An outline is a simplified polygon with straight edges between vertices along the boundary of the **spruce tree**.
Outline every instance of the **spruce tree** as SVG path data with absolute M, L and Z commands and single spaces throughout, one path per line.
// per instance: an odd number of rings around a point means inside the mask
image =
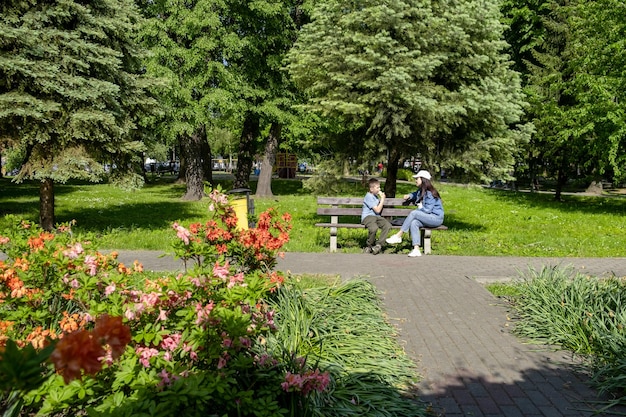
M 432 169 L 436 165 L 465 172 L 475 177 L 502 175 L 510 169 L 513 162 L 512 153 L 527 136 L 525 131 L 512 129 L 520 118 L 524 102 L 517 76 L 503 53 L 502 28 L 497 1 L 458 1 L 394 0 L 386 2 L 363 0 L 347 3 L 335 0 L 315 4 L 311 23 L 303 27 L 295 46 L 288 56 L 288 69 L 297 82 L 310 96 L 309 106 L 312 110 L 342 118 L 357 129 L 365 129 L 365 148 L 374 154 L 387 150 L 389 158 L 385 192 L 391 196 L 395 195 L 395 182 L 398 162 L 402 156 L 422 155 Z
M 40 224 L 49 231 L 54 225 L 54 183 L 76 178 L 99 180 L 105 172 L 105 164 L 113 170 L 113 178 L 133 184 L 141 183 L 141 176 L 132 175 L 134 158 L 142 150 L 141 131 L 138 124 L 142 116 L 151 110 L 155 103 L 146 92 L 151 82 L 143 77 L 142 54 L 133 37 L 140 17 L 132 0 L 64 1 L 9 1 L 0 4 L 0 140 L 12 150 L 12 157 L 20 168 L 16 181 L 35 179 L 40 181 Z

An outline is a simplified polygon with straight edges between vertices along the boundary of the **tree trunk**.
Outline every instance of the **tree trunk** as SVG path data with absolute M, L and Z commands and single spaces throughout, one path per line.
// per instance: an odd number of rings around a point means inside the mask
M 398 169 L 399 159 L 400 161 L 400 154 L 395 146 L 389 149 L 389 159 L 387 162 L 387 174 L 384 191 L 386 196 L 390 198 L 394 198 L 396 194 L 396 185 Z
M 202 165 L 203 167 L 204 179 L 212 185 L 213 185 L 212 170 L 212 154 L 210 145 L 207 139 L 206 132 L 206 128 L 203 124 L 202 133 Z
M 252 166 L 252 160 L 255 150 L 255 141 L 259 135 L 260 123 L 259 116 L 249 113 L 245 119 L 241 136 L 237 157 L 237 168 L 233 188 L 249 188 L 249 179 Z
M 555 194 L 555 201 L 562 201 L 562 191 L 567 182 L 568 178 L 567 173 L 567 158 L 563 154 L 560 165 L 557 172 L 557 178 Z
M 271 181 L 273 168 L 276 158 L 276 154 L 281 134 L 282 125 L 278 123 L 272 123 L 266 144 L 257 185 L 256 196 L 259 197 L 270 197 L 274 195 L 271 188 Z
M 187 159 L 186 152 L 183 145 L 184 137 L 179 135 L 178 139 L 179 149 L 180 149 L 179 156 L 180 163 L 178 176 L 176 182 L 176 183 L 180 184 L 185 183 L 186 172 L 187 168 Z
M 40 183 L 40 206 L 39 223 L 42 228 L 47 231 L 51 231 L 54 229 L 55 221 L 55 207 L 54 184 L 54 180 L 47 178 Z
M 181 144 L 181 153 L 185 155 L 186 165 L 185 175 L 186 187 L 186 193 L 183 197 L 183 200 L 190 201 L 196 201 L 201 199 L 204 195 L 204 177 L 202 159 L 202 143 L 204 136 L 204 126 L 197 129 L 192 135 L 182 139 Z

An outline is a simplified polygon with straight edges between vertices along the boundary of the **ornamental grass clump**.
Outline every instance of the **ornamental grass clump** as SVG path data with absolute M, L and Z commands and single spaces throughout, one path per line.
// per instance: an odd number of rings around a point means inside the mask
M 284 281 L 282 274 L 272 271 L 278 251 L 288 239 L 289 217 L 270 210 L 260 215 L 257 230 L 238 230 L 226 196 L 218 191 L 211 192 L 215 216 L 206 223 L 185 227 L 177 223 L 174 228 L 179 239 L 174 251 L 183 259 L 196 261 L 194 267 L 184 273 L 163 275 L 145 272 L 138 261 L 129 267 L 119 262 L 115 252 L 106 255 L 99 252 L 94 242 L 74 240 L 71 224 L 60 225 L 54 233 L 46 232 L 28 222 L 12 218 L 12 227 L 0 232 L 0 248 L 9 258 L 0 262 L 0 406 L 11 416 L 23 415 L 158 416 L 263 416 L 304 415 L 289 407 L 296 402 L 305 410 L 310 397 L 326 389 L 330 382 L 328 373 L 302 361 L 297 369 L 275 357 L 264 342 L 275 331 L 274 312 L 269 302 Z M 12 385 L 10 375 L 24 382 L 21 386 Z
M 278 290 L 277 296 L 270 301 L 276 312 L 275 322 L 279 331 L 268 337 L 267 344 L 272 351 L 284 352 L 285 363 L 293 363 L 288 356 L 292 355 L 330 373 L 329 389 L 312 396 L 308 415 L 320 417 L 371 416 L 426 416 L 426 407 L 411 395 L 415 383 L 419 377 L 414 364 L 397 344 L 395 329 L 385 318 L 379 296 L 373 284 L 364 280 L 356 279 L 335 285 L 303 288 L 290 281 Z
M 587 360 L 593 370 L 593 382 L 601 393 L 610 393 L 616 396 L 616 400 L 610 404 L 626 404 L 626 381 L 623 376 L 626 369 L 626 279 L 617 277 L 600 278 L 579 274 L 573 274 L 571 270 L 554 267 L 529 272 L 517 286 L 519 296 L 515 296 L 515 307 L 519 320 L 514 328 L 516 333 L 535 342 L 558 346 L 580 355 Z

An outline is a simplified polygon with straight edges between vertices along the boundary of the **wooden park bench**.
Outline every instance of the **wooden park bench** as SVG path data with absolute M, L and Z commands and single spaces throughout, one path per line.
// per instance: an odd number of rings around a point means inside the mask
M 366 229 L 364 225 L 360 223 L 360 218 L 362 211 L 363 197 L 318 197 L 317 202 L 317 214 L 330 216 L 330 223 L 316 223 L 316 227 L 324 227 L 330 229 L 330 251 L 333 252 L 337 251 L 337 232 L 339 228 L 355 229 L 360 228 Z M 386 198 L 383 210 L 381 215 L 391 221 L 395 218 L 408 216 L 410 212 L 416 208 L 415 206 L 403 206 L 404 199 L 400 198 Z M 449 229 L 444 225 L 433 228 L 422 228 L 421 239 L 421 246 L 425 254 L 431 254 L 431 238 L 433 230 L 445 230 Z M 393 228 L 401 228 L 394 225 Z

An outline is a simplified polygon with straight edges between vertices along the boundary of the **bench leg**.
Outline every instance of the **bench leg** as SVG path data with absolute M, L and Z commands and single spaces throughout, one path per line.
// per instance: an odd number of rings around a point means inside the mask
M 330 252 L 336 252 L 337 250 L 337 228 L 335 227 L 331 227 L 330 230 Z
M 423 229 L 422 238 L 422 245 L 425 256 L 426 255 L 431 253 L 431 240 L 432 230 L 428 229 L 424 230 Z

